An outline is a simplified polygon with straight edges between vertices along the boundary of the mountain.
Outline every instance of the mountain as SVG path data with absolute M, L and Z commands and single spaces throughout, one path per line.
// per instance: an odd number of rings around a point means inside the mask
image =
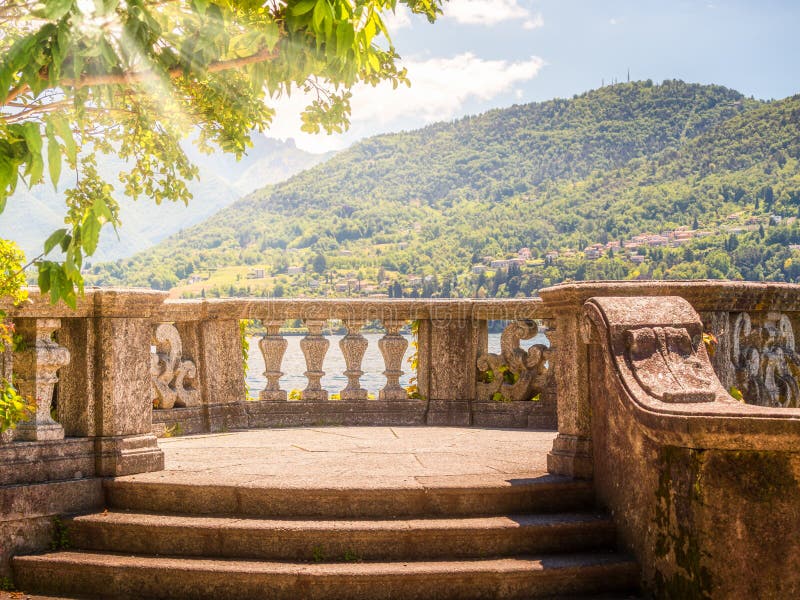
M 388 289 L 395 294 L 413 292 L 422 275 L 433 281 L 426 291 L 466 294 L 513 295 L 564 279 L 670 276 L 786 277 L 786 272 L 766 264 L 776 256 L 757 258 L 762 270 L 731 263 L 731 228 L 741 223 L 744 237 L 757 225 L 796 216 L 800 199 L 800 96 L 772 102 L 757 102 L 725 87 L 669 81 L 656 85 L 649 81 L 612 85 L 567 99 L 515 106 L 414 131 L 368 138 L 325 162 L 282 183 L 260 189 L 199 224 L 124 262 L 97 267 L 94 277 L 100 283 L 125 283 L 170 288 L 202 270 L 210 281 L 201 285 L 219 293 L 247 293 L 240 280 L 246 268 L 223 281 L 213 274 L 240 265 L 259 266 L 279 277 L 247 283 L 253 293 L 298 292 L 315 293 L 309 277 L 283 277 L 288 265 L 313 266 L 331 278 L 374 281 L 382 292 L 381 280 L 399 281 Z M 701 230 L 680 248 L 642 248 L 643 260 L 604 251 L 611 240 L 625 241 L 641 233 L 671 232 L 679 228 Z M 495 281 L 469 271 L 487 258 L 506 258 L 522 247 L 530 248 L 531 260 L 513 269 L 489 269 Z M 706 255 L 724 245 L 728 260 L 705 264 Z M 603 244 L 602 260 L 594 260 L 582 251 L 591 244 Z M 502 289 L 504 278 L 519 281 Z
M 269 138 L 254 132 L 252 136 L 253 145 L 240 162 L 225 153 L 202 154 L 190 143 L 183 145 L 187 155 L 200 169 L 200 180 L 188 183 L 194 198 L 188 206 L 178 203 L 167 203 L 155 209 L 153 204 L 145 199 L 133 200 L 120 193 L 114 194 L 120 205 L 120 216 L 123 224 L 119 231 L 119 237 L 111 230 L 104 231 L 97 251 L 91 261 L 113 260 L 131 255 L 146 249 L 181 229 L 199 223 L 253 190 L 284 180 L 294 174 L 328 159 L 332 154 L 313 154 L 297 149 L 293 140 L 282 141 Z M 64 186 L 57 192 L 49 185 L 38 185 L 31 190 L 20 188 L 9 200 L 6 210 L 0 216 L 0 231 L 0 235 L 17 241 L 29 257 L 39 255 L 44 238 L 63 225 L 64 203 L 62 194 Z M 112 156 L 98 156 L 98 166 L 101 173 L 113 185 L 124 163 Z M 156 209 L 158 218 L 152 218 Z

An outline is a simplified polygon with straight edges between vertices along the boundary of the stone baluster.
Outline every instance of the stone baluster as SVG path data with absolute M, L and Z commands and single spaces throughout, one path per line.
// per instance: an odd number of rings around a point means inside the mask
M 387 380 L 385 387 L 379 393 L 379 399 L 383 401 L 402 400 L 408 400 L 407 391 L 400 385 L 399 378 L 403 375 L 402 364 L 403 357 L 408 346 L 408 341 L 398 333 L 404 322 L 395 320 L 388 320 L 384 322 L 386 333 L 379 341 L 378 346 L 383 356 L 386 369 L 383 373 Z
M 259 341 L 259 347 L 264 358 L 265 368 L 264 374 L 267 380 L 266 386 L 260 393 L 260 399 L 267 401 L 287 401 L 287 392 L 280 389 L 279 379 L 284 374 L 281 370 L 282 359 L 289 343 L 279 332 L 282 321 L 268 321 L 264 323 L 268 333 Z
M 28 318 L 16 320 L 16 332 L 23 338 L 20 348 L 14 352 L 13 362 L 14 378 L 19 394 L 28 399 L 35 399 L 36 409 L 32 418 L 18 425 L 15 434 L 16 440 L 55 440 L 64 438 L 64 428 L 51 418 L 51 407 L 55 385 L 58 381 L 57 372 L 59 368 L 68 364 L 70 359 L 69 351 L 54 341 L 51 336 L 60 326 L 60 319 L 42 319 Z
M 360 334 L 360 330 L 363 325 L 363 321 L 345 320 L 344 324 L 347 329 L 347 335 L 342 338 L 339 343 L 346 365 L 344 373 L 348 380 L 346 387 L 342 390 L 340 395 L 342 400 L 360 401 L 368 399 L 368 391 L 360 387 L 360 378 L 363 374 L 361 367 L 364 355 L 368 346 L 368 342 L 364 336 Z
M 300 342 L 300 346 L 305 358 L 307 370 L 304 374 L 308 380 L 308 386 L 303 390 L 302 399 L 308 401 L 324 401 L 328 399 L 328 392 L 321 387 L 321 378 L 326 374 L 322 370 L 323 362 L 330 343 L 321 333 L 325 320 L 304 320 L 309 332 Z

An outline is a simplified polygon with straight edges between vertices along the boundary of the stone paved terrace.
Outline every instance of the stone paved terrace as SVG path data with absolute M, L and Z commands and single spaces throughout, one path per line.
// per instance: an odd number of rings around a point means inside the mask
M 487 429 L 444 427 L 311 427 L 244 431 L 160 439 L 159 444 L 165 454 L 165 470 L 119 478 L 144 482 L 184 482 L 227 485 L 261 484 L 279 487 L 422 487 L 461 480 L 476 484 L 501 480 L 539 477 L 547 475 L 546 457 L 557 432 L 513 429 Z

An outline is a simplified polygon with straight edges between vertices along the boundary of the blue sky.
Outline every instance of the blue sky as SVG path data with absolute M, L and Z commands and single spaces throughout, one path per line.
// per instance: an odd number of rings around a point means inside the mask
M 394 43 L 410 73 L 412 88 L 393 93 L 390 86 L 354 90 L 352 130 L 339 136 L 309 136 L 300 133 L 296 115 L 303 102 L 299 96 L 279 103 L 278 117 L 269 135 L 295 138 L 300 147 L 314 152 L 342 148 L 367 135 L 420 127 L 428 123 L 520 103 L 572 96 L 616 79 L 624 81 L 630 68 L 631 79 L 681 79 L 691 82 L 722 84 L 761 99 L 782 98 L 800 92 L 800 44 L 797 32 L 800 21 L 800 2 L 784 0 L 660 0 L 453 0 L 444 4 L 444 14 L 434 26 L 402 9 L 387 19 Z

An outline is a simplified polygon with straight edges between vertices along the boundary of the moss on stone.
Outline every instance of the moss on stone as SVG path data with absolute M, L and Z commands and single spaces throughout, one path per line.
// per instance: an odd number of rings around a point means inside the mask
M 656 493 L 656 507 L 653 522 L 656 531 L 655 554 L 669 563 L 674 563 L 675 570 L 669 577 L 657 570 L 654 583 L 658 597 L 688 599 L 710 598 L 713 587 L 711 573 L 702 563 L 705 556 L 693 524 L 695 506 L 702 505 L 702 491 L 701 476 L 704 456 L 702 452 L 674 447 L 663 447 L 659 457 L 659 481 Z
M 715 454 L 709 463 L 708 468 L 713 470 L 715 477 L 722 478 L 743 500 L 760 503 L 769 502 L 788 493 L 793 493 L 798 484 L 793 472 L 790 455 L 782 452 L 754 451 L 732 451 Z

